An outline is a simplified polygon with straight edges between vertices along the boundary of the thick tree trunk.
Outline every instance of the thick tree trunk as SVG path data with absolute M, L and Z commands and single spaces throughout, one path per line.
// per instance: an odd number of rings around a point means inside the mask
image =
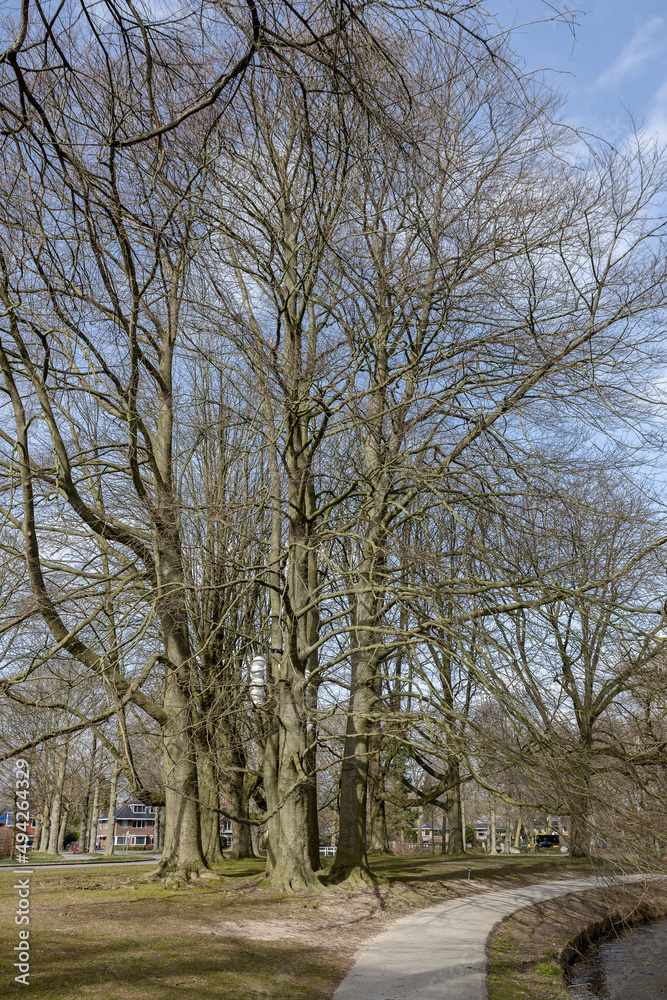
M 263 760 L 263 777 L 268 815 L 266 848 L 267 852 L 267 875 L 271 876 L 276 864 L 276 856 L 272 845 L 280 843 L 280 812 L 277 808 L 278 802 L 278 773 L 279 731 L 276 719 L 272 717 L 270 721 L 264 747 Z
M 82 805 L 79 832 L 79 849 L 81 853 L 86 853 L 88 846 L 89 829 L 88 825 L 90 804 L 90 785 L 87 784 Z
M 591 821 L 590 771 L 582 766 L 577 790 L 570 797 L 570 854 L 575 857 L 585 857 L 590 854 L 593 825 Z M 586 755 L 591 754 L 592 738 L 590 734 L 583 742 Z
M 35 849 L 42 853 L 46 852 L 48 845 L 49 828 L 51 804 L 51 793 L 46 793 L 42 801 L 40 810 L 38 816 L 34 841 Z
M 447 770 L 447 776 L 448 788 L 446 792 L 447 816 L 449 832 L 448 842 L 446 846 L 446 854 L 459 854 L 464 852 L 464 843 L 462 833 L 462 824 L 464 820 L 461 799 L 460 774 L 460 766 L 457 758 L 450 758 Z
M 117 787 L 120 768 L 118 761 L 114 759 L 110 784 L 110 796 L 108 812 L 107 833 L 106 843 L 104 852 L 105 856 L 110 856 L 114 854 L 115 846 L 115 832 L 116 818 L 117 796 Z M 126 846 L 127 842 L 128 834 L 126 834 Z
M 374 700 L 375 667 L 374 658 L 367 648 L 353 650 L 351 658 L 351 686 L 345 743 L 340 782 L 340 827 L 337 848 L 330 876 L 332 882 L 347 880 L 364 884 L 373 884 L 377 882 L 369 867 L 366 840 L 369 746 L 369 717 L 372 711 Z M 366 636 L 369 644 L 371 638 Z
M 202 849 L 199 811 L 198 807 L 199 793 L 190 704 L 186 686 L 173 669 L 168 672 L 164 704 L 169 720 L 163 731 L 163 772 L 165 795 L 164 847 L 157 871 L 149 878 L 153 881 L 168 876 L 175 882 L 185 882 L 209 871 Z
M 322 887 L 311 860 L 311 835 L 309 831 L 309 766 L 314 766 L 314 744 L 308 742 L 307 670 L 316 666 L 317 657 L 312 651 L 318 631 L 317 612 L 313 605 L 313 596 L 317 590 L 316 558 L 311 537 L 312 526 L 307 513 L 313 507 L 312 489 L 308 484 L 311 474 L 302 442 L 308 439 L 308 421 L 298 411 L 299 332 L 286 332 L 286 349 L 290 358 L 288 380 L 292 388 L 286 416 L 290 429 L 286 456 L 289 521 L 288 598 L 283 652 L 271 654 L 271 675 L 275 721 L 278 728 L 277 762 L 274 807 L 280 811 L 269 822 L 270 859 L 269 865 L 271 885 L 280 890 L 309 889 L 316 891 Z M 272 558 L 278 563 L 280 521 L 274 519 L 272 531 Z M 280 619 L 276 615 L 277 608 L 272 604 L 272 642 L 278 640 Z M 272 483 L 277 480 L 272 469 Z
M 306 698 L 308 714 L 307 725 L 307 746 L 306 757 L 307 791 L 308 843 L 310 863 L 313 871 L 318 871 L 321 867 L 319 848 L 320 839 L 319 828 L 317 774 L 317 727 L 318 685 L 317 681 L 309 681 L 307 688 Z
M 38 849 L 40 853 L 47 853 L 48 849 L 50 826 L 50 818 L 52 802 L 52 795 L 46 802 L 44 808 L 44 818 L 40 836 L 39 847 Z
M 58 846 L 60 831 L 60 824 L 64 783 L 68 752 L 69 741 L 65 740 L 63 747 L 51 803 L 50 822 L 47 851 L 50 854 L 58 854 Z
M 229 811 L 240 819 L 249 819 L 249 799 L 245 786 L 243 773 L 233 774 L 233 779 L 227 787 L 227 799 L 229 806 Z M 230 854 L 233 859 L 241 859 L 255 856 L 252 840 L 251 828 L 250 824 L 232 819 L 232 842 Z
M 65 846 L 64 841 L 70 811 L 70 807 L 68 803 L 61 811 L 60 828 L 58 838 L 58 851 L 59 853 L 63 851 Z
M 571 805 L 570 822 L 570 852 L 573 857 L 588 857 L 590 846 L 590 828 L 588 820 L 588 795 L 575 796 Z
M 159 821 L 157 843 L 156 847 L 161 853 L 164 849 L 164 840 L 165 818 L 165 807 L 159 807 L 156 811 L 156 815 L 159 814 Z
M 89 833 L 90 829 L 89 824 L 90 795 L 93 782 L 97 744 L 96 736 L 93 736 L 92 743 L 90 768 L 87 775 L 82 808 L 79 835 L 79 848 L 81 853 L 85 853 L 89 848 Z
M 369 853 L 391 853 L 389 845 L 386 817 L 385 772 L 380 757 L 380 750 L 382 743 L 382 736 L 379 730 L 379 722 L 375 722 L 372 727 L 372 732 L 370 740 L 370 753 L 368 771 L 368 785 L 369 819 L 370 830 L 369 837 Z
M 95 780 L 91 813 L 89 828 L 90 828 L 90 845 L 89 850 L 94 853 L 97 849 L 99 814 L 99 800 L 100 782 L 98 776 Z
M 489 843 L 490 853 L 495 856 L 497 844 L 496 843 L 496 817 L 494 805 L 492 801 L 490 804 L 489 835 Z
M 280 890 L 309 889 L 316 890 L 322 887 L 311 865 L 309 848 L 307 775 L 304 768 L 307 744 L 306 739 L 305 674 L 291 666 L 289 655 L 285 655 L 286 664 L 281 664 L 276 696 L 276 713 L 280 725 L 277 780 L 277 794 L 279 813 L 270 821 L 269 832 L 271 859 L 271 884 Z
M 461 831 L 463 852 L 466 853 L 467 843 L 467 825 L 465 809 L 465 805 L 462 795 L 460 801 L 461 825 Z
M 199 789 L 201 805 L 201 835 L 203 855 L 209 865 L 222 863 L 224 859 L 221 842 L 220 829 L 220 815 L 218 811 L 220 802 L 218 779 L 216 766 L 206 751 L 202 751 L 199 755 Z

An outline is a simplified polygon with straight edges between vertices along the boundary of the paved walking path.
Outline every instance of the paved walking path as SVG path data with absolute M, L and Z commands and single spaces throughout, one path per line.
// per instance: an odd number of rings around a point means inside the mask
M 334 995 L 334 1000 L 487 1000 L 486 979 L 487 964 L 486 947 L 488 936 L 500 920 L 526 906 L 556 897 L 607 885 L 608 881 L 592 877 L 532 885 L 518 889 L 488 892 L 444 903 L 418 912 L 400 920 L 388 931 L 356 962 Z M 618 881 L 640 881 L 644 876 L 628 876 Z

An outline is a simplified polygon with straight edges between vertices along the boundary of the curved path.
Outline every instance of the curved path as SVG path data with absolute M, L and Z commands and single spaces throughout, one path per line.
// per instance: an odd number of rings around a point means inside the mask
M 592 877 L 531 885 L 518 889 L 488 892 L 451 901 L 420 911 L 400 920 L 360 957 L 334 994 L 334 1000 L 487 1000 L 486 977 L 487 966 L 486 947 L 488 936 L 500 921 L 523 907 L 560 896 L 608 885 L 610 881 Z M 645 876 L 627 876 L 617 881 L 640 881 Z

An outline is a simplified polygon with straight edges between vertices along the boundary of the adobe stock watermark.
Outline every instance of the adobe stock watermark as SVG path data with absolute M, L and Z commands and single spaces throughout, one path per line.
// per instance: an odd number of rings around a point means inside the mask
M 15 779 L 15 854 L 18 867 L 13 873 L 20 876 L 14 886 L 18 894 L 14 920 L 18 928 L 18 942 L 13 948 L 14 954 L 18 961 L 14 961 L 13 966 L 19 970 L 15 978 L 15 982 L 28 986 L 30 971 L 30 944 L 29 940 L 30 908 L 30 877 L 32 870 L 20 866 L 27 865 L 28 831 L 30 820 L 30 805 L 29 801 L 30 783 L 30 765 L 23 759 L 18 759 L 14 765 Z

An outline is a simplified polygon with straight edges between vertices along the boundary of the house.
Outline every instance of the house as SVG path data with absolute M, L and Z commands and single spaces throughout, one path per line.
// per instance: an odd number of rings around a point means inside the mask
M 437 824 L 434 826 L 429 822 L 421 824 L 421 828 L 422 842 L 426 845 L 436 844 L 441 844 L 442 840 L 442 828 L 441 824 Z M 417 829 L 415 825 L 414 829 Z
M 136 801 L 130 801 L 120 806 L 116 811 L 113 835 L 115 847 L 142 849 L 148 850 L 154 848 L 154 833 L 155 819 L 153 807 L 144 804 Z M 102 813 L 99 818 L 97 829 L 96 850 L 104 850 L 107 842 L 109 822 L 108 813 Z
M 0 804 L 0 829 L 11 829 L 13 833 L 14 821 L 14 805 Z M 25 829 L 21 831 L 26 833 L 28 837 L 28 847 L 32 847 L 36 831 L 36 818 L 31 814 Z

